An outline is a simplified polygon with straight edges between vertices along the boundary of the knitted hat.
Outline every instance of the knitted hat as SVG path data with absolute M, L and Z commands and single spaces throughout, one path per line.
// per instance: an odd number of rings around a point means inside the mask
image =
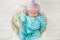
M 36 0 L 32 0 L 27 6 L 27 10 L 33 9 L 34 10 L 39 10 L 39 5 L 34 1 Z

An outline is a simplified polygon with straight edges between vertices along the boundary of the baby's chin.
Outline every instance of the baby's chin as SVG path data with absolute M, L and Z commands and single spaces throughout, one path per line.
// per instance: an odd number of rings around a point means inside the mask
M 35 17 L 39 15 L 37 15 L 30 15 L 28 16 Z

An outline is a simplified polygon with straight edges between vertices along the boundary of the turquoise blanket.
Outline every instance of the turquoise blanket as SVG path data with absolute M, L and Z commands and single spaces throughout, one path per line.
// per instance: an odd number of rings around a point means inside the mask
M 46 21 L 44 17 L 41 13 L 38 13 L 39 15 L 35 17 L 31 17 L 25 13 L 23 13 L 23 12 L 19 14 L 19 19 L 20 17 L 23 23 L 22 24 L 22 25 L 19 30 L 19 40 L 36 40 L 37 38 L 41 36 L 41 34 L 40 30 L 45 30 L 46 28 Z

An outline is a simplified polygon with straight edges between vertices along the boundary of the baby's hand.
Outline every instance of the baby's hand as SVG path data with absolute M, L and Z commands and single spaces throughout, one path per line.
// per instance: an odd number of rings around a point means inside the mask
M 24 12 L 27 13 L 27 9 L 25 9 Z
M 43 31 L 44 30 L 40 30 L 41 34 Z

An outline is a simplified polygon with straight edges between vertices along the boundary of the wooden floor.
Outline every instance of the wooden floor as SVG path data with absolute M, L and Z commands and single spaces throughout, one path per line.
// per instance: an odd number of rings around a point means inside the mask
M 41 37 L 41 38 L 38 39 L 41 40 L 60 40 L 60 0 L 39 0 L 41 1 L 38 0 L 38 3 L 39 1 L 43 10 L 46 14 L 48 20 L 47 29 L 46 30 Z M 20 0 L 5 0 L 0 0 L 0 40 L 17 40 L 17 37 L 14 32 L 11 31 L 11 25 L 10 21 L 12 16 L 14 13 L 16 9 L 18 9 L 20 2 L 21 4 Z M 23 0 L 21 0 L 21 1 L 25 1 Z M 29 0 L 26 0 L 27 1 Z

